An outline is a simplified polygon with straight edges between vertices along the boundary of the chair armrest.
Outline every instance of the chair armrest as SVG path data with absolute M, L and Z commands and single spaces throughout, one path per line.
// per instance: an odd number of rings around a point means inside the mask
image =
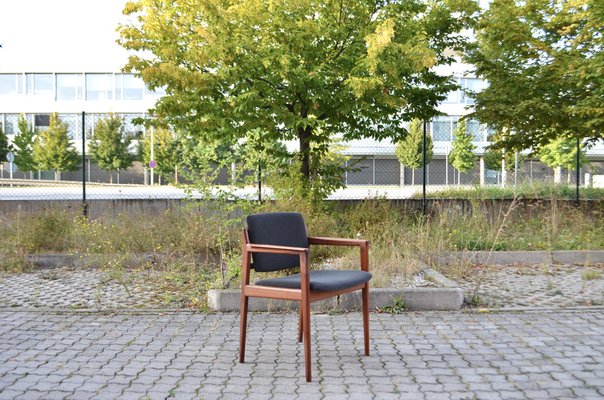
M 358 246 L 360 247 L 369 245 L 369 240 L 358 239 L 338 238 L 316 237 L 308 237 L 309 244 L 320 245 L 348 246 Z
M 292 247 L 286 246 L 269 245 L 259 244 L 246 244 L 246 250 L 251 253 L 264 253 L 287 254 L 295 254 L 293 255 L 304 253 L 309 254 L 309 248 Z
M 369 259 L 368 255 L 369 245 L 369 241 L 360 239 L 335 238 L 315 237 L 308 237 L 309 244 L 320 245 L 348 246 L 355 246 L 359 247 L 360 253 L 360 266 L 363 271 L 369 271 Z

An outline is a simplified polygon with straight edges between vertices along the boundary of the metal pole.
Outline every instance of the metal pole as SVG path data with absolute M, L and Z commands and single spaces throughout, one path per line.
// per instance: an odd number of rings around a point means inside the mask
M 424 118 L 423 125 L 423 141 L 422 150 L 423 166 L 422 164 L 423 172 L 423 184 L 422 207 L 422 211 L 424 216 L 426 216 L 426 195 L 427 167 L 426 162 L 427 158 L 426 151 L 426 146 L 427 138 L 426 140 L 427 130 L 427 124 Z
M 85 113 L 86 112 L 82 111 L 82 128 L 81 132 L 82 140 L 82 186 L 83 194 L 82 192 L 83 204 L 83 216 L 86 218 L 88 215 L 87 209 L 86 190 L 86 159 L 85 126 Z
M 154 128 L 152 125 L 151 130 L 150 147 L 151 145 L 150 152 L 150 159 L 154 161 Z M 150 177 L 151 183 L 150 181 L 151 186 L 154 186 L 154 168 L 150 168 Z
M 519 159 L 519 155 L 517 149 L 515 152 L 515 156 L 514 175 L 514 185 L 516 188 L 517 184 L 518 173 Z
M 575 204 L 578 208 L 579 204 L 579 194 L 580 172 L 580 141 L 579 137 L 577 137 L 576 144 L 576 197 Z
M 259 159 L 258 164 L 258 200 L 261 204 L 262 202 L 262 171 L 261 162 Z

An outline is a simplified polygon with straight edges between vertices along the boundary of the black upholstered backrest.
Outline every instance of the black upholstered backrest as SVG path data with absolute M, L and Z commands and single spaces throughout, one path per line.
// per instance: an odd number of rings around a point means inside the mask
M 293 212 L 279 212 L 274 213 L 255 214 L 247 216 L 247 226 L 250 243 L 255 244 L 262 244 L 308 248 L 308 235 L 302 214 Z M 299 266 L 299 255 L 255 253 L 251 256 L 253 261 L 252 266 L 257 272 L 269 272 L 292 268 Z

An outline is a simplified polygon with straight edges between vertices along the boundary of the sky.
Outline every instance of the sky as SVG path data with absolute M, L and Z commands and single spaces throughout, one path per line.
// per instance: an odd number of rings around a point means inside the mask
M 0 72 L 119 72 L 127 61 L 127 52 L 115 42 L 118 37 L 116 30 L 119 23 L 127 22 L 127 18 L 121 14 L 127 0 L 0 0 L 0 45 Z M 484 8 L 489 0 L 480 0 Z
M 0 72 L 119 72 L 127 60 L 127 52 L 114 42 L 118 37 L 116 30 L 118 23 L 127 21 L 121 12 L 127 0 L 0 0 L 0 13 L 1 17 L 0 30 Z

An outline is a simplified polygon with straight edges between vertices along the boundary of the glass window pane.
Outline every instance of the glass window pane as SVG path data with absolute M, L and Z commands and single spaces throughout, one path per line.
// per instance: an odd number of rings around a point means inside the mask
M 76 134 L 78 133 L 75 128 L 76 128 L 77 124 L 77 119 L 78 115 L 74 114 L 60 114 L 59 119 L 67 125 L 67 133 L 68 137 L 72 140 L 77 138 L 81 139 L 80 135 Z
M 0 74 L 0 95 L 12 95 L 17 93 L 17 74 Z
M 56 80 L 57 84 L 56 95 L 57 100 L 80 100 L 83 91 L 81 75 L 79 74 L 56 74 Z
M 130 74 L 123 74 L 123 100 L 142 100 L 145 87 L 143 80 L 140 78 Z
M 459 90 L 455 90 L 450 92 L 449 92 L 446 99 L 445 98 L 444 103 L 449 104 L 454 104 L 459 103 Z
M 467 132 L 471 135 L 473 136 L 473 141 L 483 141 L 483 130 L 479 122 L 474 120 L 469 120 L 467 123 Z
M 17 114 L 6 114 L 5 116 L 5 120 L 4 133 L 7 135 L 14 135 L 18 133 L 18 119 L 19 115 Z M 2 117 L 0 114 L 0 121 Z
M 432 133 L 433 141 L 451 141 L 451 126 L 450 117 L 436 117 L 432 123 Z
M 477 93 L 481 91 L 481 90 L 487 86 L 484 80 L 475 78 L 464 79 L 465 89 L 463 96 L 464 96 L 464 104 L 474 104 L 474 100 L 471 96 L 471 92 Z
M 53 92 L 53 74 L 27 74 L 27 94 L 31 95 L 52 96 Z
M 48 127 L 50 122 L 50 115 L 48 114 L 36 114 L 34 117 L 34 126 L 37 127 Z
M 86 100 L 113 100 L 113 95 L 112 74 L 86 74 Z
M 443 101 L 443 103 L 448 104 L 454 104 L 459 103 L 459 88 L 455 90 L 451 91 L 447 94 L 447 98 Z M 458 83 L 459 83 L 459 79 L 453 79 L 453 82 Z

